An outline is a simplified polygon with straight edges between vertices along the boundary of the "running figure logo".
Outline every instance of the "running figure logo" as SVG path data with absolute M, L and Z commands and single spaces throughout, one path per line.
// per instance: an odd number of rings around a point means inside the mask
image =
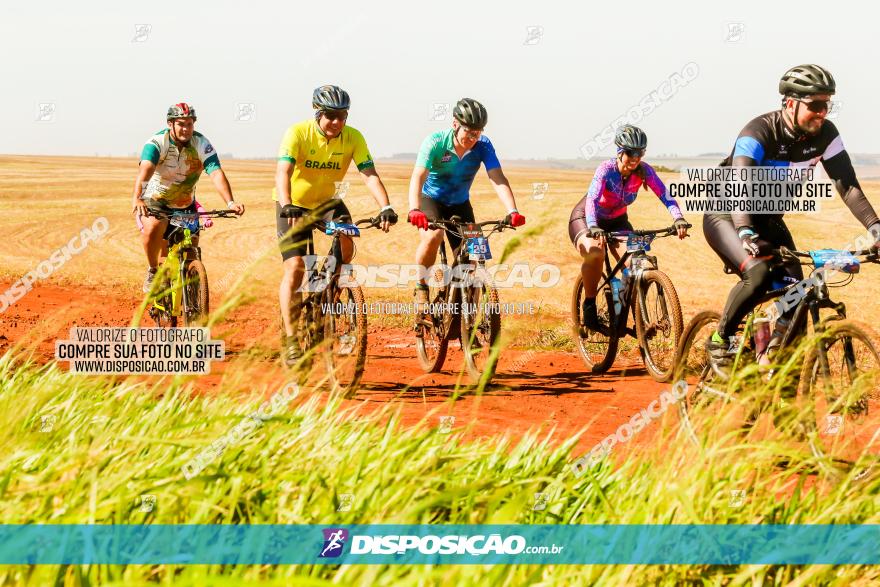
M 324 537 L 323 548 L 318 558 L 334 558 L 338 557 L 342 554 L 345 543 L 350 535 L 347 529 L 332 528 L 322 530 Z

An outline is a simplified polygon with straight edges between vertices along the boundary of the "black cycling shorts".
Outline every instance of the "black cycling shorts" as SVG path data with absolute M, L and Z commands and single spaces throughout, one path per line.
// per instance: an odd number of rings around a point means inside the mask
M 585 217 L 582 216 L 584 207 L 580 204 L 574 208 L 570 217 L 568 231 L 571 242 L 576 246 L 578 238 L 583 234 L 589 232 Z M 597 219 L 597 226 L 607 232 L 611 232 L 630 231 L 634 230 L 632 225 L 628 219 L 628 214 L 626 213 L 618 217 L 610 219 Z
M 281 253 L 283 260 L 306 255 L 308 248 L 313 242 L 313 231 L 315 227 L 314 221 L 307 224 L 298 224 L 294 227 L 288 226 L 288 219 L 280 216 L 282 206 L 276 201 L 276 225 Z M 304 216 L 314 215 L 314 218 L 328 222 L 334 221 L 351 222 L 352 218 L 348 209 L 341 200 L 333 200 L 326 205 L 316 210 L 311 210 L 303 208 Z
M 471 204 L 469 200 L 459 204 L 445 204 L 429 197 L 421 193 L 419 208 L 430 220 L 449 220 L 454 216 L 460 217 L 462 222 L 475 222 L 474 212 Z M 446 235 L 452 251 L 455 251 L 461 243 L 461 238 L 457 235 L 452 234 L 447 230 Z

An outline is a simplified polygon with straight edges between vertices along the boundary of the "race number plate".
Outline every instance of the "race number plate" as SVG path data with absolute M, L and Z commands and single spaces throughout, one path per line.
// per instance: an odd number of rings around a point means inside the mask
M 480 226 L 476 224 L 464 224 L 461 231 L 463 238 L 467 239 L 478 238 L 483 236 L 482 230 Z
M 353 237 L 360 237 L 360 229 L 353 224 L 332 221 L 326 223 L 325 234 L 331 235 L 336 232 Z
M 844 273 L 851 274 L 859 273 L 860 264 L 860 260 L 848 251 L 842 250 L 823 249 L 808 251 L 815 265 L 816 269 L 827 267 Z
M 649 251 L 651 243 L 654 239 L 654 235 L 643 235 L 631 234 L 627 236 L 626 250 L 632 252 L 641 250 L 644 251 Z
M 483 237 L 478 237 L 474 238 L 469 238 L 467 242 L 467 252 L 468 250 L 470 260 L 487 260 L 492 258 L 487 238 Z
M 195 214 L 173 214 L 170 220 L 170 224 L 183 228 L 188 229 L 192 232 L 195 232 L 199 230 L 199 217 Z

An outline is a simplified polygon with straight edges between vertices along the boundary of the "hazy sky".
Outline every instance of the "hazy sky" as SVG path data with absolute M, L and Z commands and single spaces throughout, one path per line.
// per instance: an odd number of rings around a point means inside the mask
M 310 98 L 314 86 L 335 82 L 351 92 L 353 106 L 348 122 L 364 133 L 375 157 L 416 150 L 426 134 L 449 125 L 449 120 L 432 120 L 436 104 L 451 104 L 464 95 L 481 100 L 490 111 L 487 132 L 502 158 L 575 158 L 581 146 L 690 61 L 699 65 L 699 75 L 638 123 L 649 134 L 649 154 L 726 152 L 747 120 L 778 106 L 777 79 L 791 65 L 815 61 L 830 69 L 838 82 L 840 107 L 836 121 L 850 152 L 880 152 L 869 136 L 878 129 L 873 106 L 880 92 L 880 78 L 872 56 L 876 56 L 876 9 L 865 3 L 843 7 L 833 2 L 770 3 L 741 1 L 734 4 L 646 2 L 565 3 L 557 2 L 339 2 L 328 3 L 190 2 L 4 2 L 0 11 L 2 95 L 0 153 L 128 155 L 138 150 L 151 133 L 163 127 L 166 106 L 183 99 L 194 104 L 200 117 L 196 128 L 210 138 L 219 152 L 244 157 L 274 156 L 286 126 L 311 115 Z

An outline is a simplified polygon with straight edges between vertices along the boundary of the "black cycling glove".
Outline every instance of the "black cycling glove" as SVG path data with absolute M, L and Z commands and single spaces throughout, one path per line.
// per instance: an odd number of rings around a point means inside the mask
M 398 216 L 391 207 L 386 207 L 381 210 L 379 215 L 379 219 L 383 221 L 387 220 L 392 225 L 398 223 Z

